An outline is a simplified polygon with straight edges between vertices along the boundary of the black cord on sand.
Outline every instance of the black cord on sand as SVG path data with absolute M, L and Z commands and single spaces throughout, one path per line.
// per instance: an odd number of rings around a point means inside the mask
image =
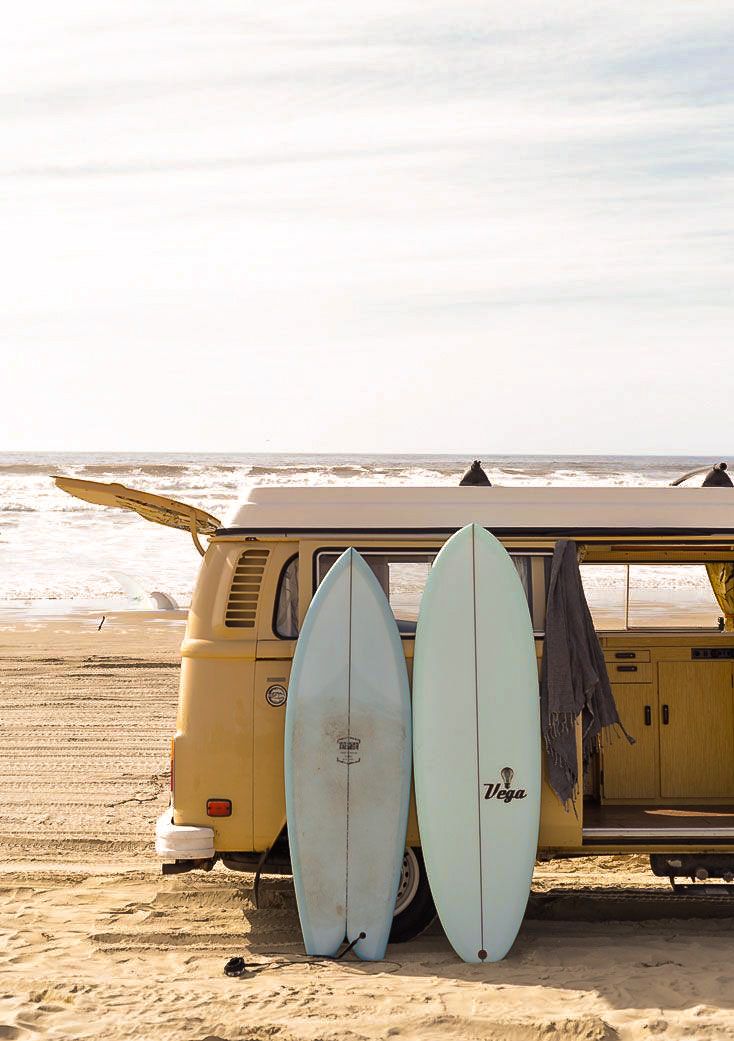
M 98 631 L 100 631 L 105 621 L 106 617 L 107 616 L 103 616 L 102 619 L 99 624 L 97 632 Z
M 224 973 L 229 976 L 239 978 L 251 977 L 265 971 L 290 967 L 297 965 L 313 966 L 334 964 L 341 961 L 354 947 L 359 940 L 366 938 L 366 933 L 360 933 L 343 951 L 334 956 L 296 956 L 279 961 L 257 962 L 247 963 L 241 956 L 233 957 L 225 964 Z M 402 963 L 387 961 L 378 962 L 360 962 L 359 966 L 379 965 L 382 972 L 395 973 L 402 967 Z M 342 963 L 339 967 L 351 974 L 363 974 L 361 969 L 349 968 L 349 963 Z M 388 969 L 388 965 L 394 967 Z

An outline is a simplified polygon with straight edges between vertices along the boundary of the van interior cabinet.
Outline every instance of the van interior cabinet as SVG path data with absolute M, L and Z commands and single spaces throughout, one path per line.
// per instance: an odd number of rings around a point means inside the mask
M 602 750 L 602 797 L 604 801 L 676 801 L 691 802 L 697 799 L 725 800 L 734 797 L 734 663 L 729 660 L 691 660 L 689 648 L 685 648 L 686 660 L 675 648 L 676 659 L 671 659 L 665 649 L 666 660 L 656 660 L 655 650 L 634 652 L 639 655 L 627 672 L 617 674 L 620 665 L 610 652 L 607 657 L 613 692 L 622 724 L 636 742 L 632 746 L 623 738 L 612 739 Z M 615 653 L 620 656 L 632 653 L 626 650 Z
M 603 761 L 603 786 L 605 799 L 629 799 L 656 798 L 658 794 L 658 750 L 657 701 L 653 684 L 645 683 L 613 683 L 612 688 L 620 719 L 628 733 L 635 738 L 635 745 L 630 745 L 624 735 L 614 736 L 604 750 Z
M 690 662 L 660 662 L 658 667 L 660 756 L 660 794 L 665 799 L 688 798 L 720 798 L 734 795 L 734 691 L 732 685 L 732 663 L 728 661 L 716 662 Z

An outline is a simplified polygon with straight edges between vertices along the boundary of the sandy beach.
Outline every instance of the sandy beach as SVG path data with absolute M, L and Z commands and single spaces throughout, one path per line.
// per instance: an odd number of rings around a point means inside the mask
M 216 869 L 163 878 L 152 850 L 153 824 L 168 798 L 168 743 L 174 725 L 182 622 L 116 615 L 98 632 L 99 616 L 0 624 L 0 828 L 1 943 L 0 1038 L 107 1039 L 277 1039 L 299 1041 L 399 1038 L 514 1039 L 734 1038 L 734 969 L 730 968 L 734 907 L 726 896 L 678 897 L 650 874 L 646 857 L 556 861 L 538 866 L 529 910 L 517 942 L 506 961 L 485 967 L 465 966 L 455 956 L 437 924 L 410 944 L 390 946 L 386 963 L 328 962 L 304 957 L 290 878 L 269 877 L 264 883 L 260 910 L 252 906 L 252 876 Z M 243 979 L 225 977 L 224 962 L 241 954 L 250 967 Z

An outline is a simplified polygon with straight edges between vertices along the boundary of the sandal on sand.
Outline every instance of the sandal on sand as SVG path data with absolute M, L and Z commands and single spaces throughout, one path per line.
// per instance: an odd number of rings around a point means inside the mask
M 235 956 L 228 960 L 224 967 L 224 972 L 227 976 L 234 977 L 239 977 L 245 974 L 247 968 L 247 964 L 243 958 L 239 956 Z

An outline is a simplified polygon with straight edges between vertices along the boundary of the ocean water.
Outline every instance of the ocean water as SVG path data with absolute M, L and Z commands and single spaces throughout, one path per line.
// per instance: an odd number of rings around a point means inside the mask
M 376 456 L 229 454 L 0 453 L 0 600 L 6 610 L 34 610 L 41 604 L 63 610 L 76 604 L 111 610 L 144 605 L 145 596 L 156 589 L 168 593 L 182 606 L 188 605 L 200 561 L 188 534 L 145 522 L 133 513 L 92 506 L 60 492 L 51 479 L 55 474 L 124 484 L 190 502 L 224 519 L 243 496 L 243 489 L 252 484 L 368 484 L 455 485 L 471 459 L 455 456 Z M 500 485 L 577 485 L 644 486 L 665 485 L 684 472 L 717 461 L 698 457 L 596 457 L 487 456 L 482 462 L 493 483 Z

